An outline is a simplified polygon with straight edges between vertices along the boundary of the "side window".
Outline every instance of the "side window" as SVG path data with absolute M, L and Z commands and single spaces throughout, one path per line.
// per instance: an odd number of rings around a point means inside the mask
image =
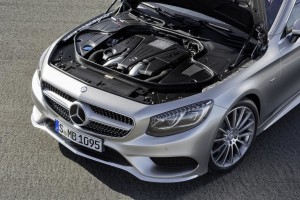
M 291 33 L 293 26 L 296 21 L 296 20 L 300 19 L 300 0 L 298 0 L 295 5 L 288 21 L 287 24 L 285 32 L 285 35 L 289 35 L 287 34 Z
M 271 26 L 272 26 L 279 11 L 282 4 L 283 0 L 265 0 L 265 5 L 267 17 L 268 27 L 271 28 Z

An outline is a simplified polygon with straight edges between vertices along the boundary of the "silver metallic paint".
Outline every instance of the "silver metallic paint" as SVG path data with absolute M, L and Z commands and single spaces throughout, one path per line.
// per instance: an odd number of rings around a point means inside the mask
M 176 182 L 188 180 L 204 174 L 208 171 L 208 164 L 211 148 L 219 126 L 230 109 L 240 100 L 248 95 L 256 95 L 260 101 L 260 114 L 258 134 L 265 130 L 300 102 L 300 80 L 296 74 L 300 74 L 300 62 L 299 53 L 300 39 L 292 45 L 287 38 L 280 37 L 296 0 L 285 1 L 275 22 L 269 33 L 269 47 L 266 53 L 260 58 L 256 60 L 250 60 L 243 65 L 241 70 L 217 85 L 199 94 L 175 101 L 156 105 L 145 105 L 108 93 L 86 85 L 49 66 L 47 62 L 55 43 L 50 48 L 46 55 L 43 64 L 43 69 L 40 75 L 42 79 L 64 92 L 81 101 L 108 109 L 134 118 L 135 124 L 130 134 L 123 138 L 111 138 L 103 136 L 104 144 L 114 149 L 120 153 L 131 163 L 133 167 L 126 167 L 102 161 L 84 154 L 56 134 L 44 123 L 44 119 L 58 119 L 69 125 L 66 121 L 55 114 L 45 103 L 37 72 L 35 73 L 32 83 L 32 97 L 35 105 L 32 116 L 32 122 L 35 126 L 44 130 L 62 144 L 75 153 L 93 160 L 126 170 L 142 180 L 157 182 Z M 192 130 L 172 136 L 156 138 L 145 134 L 150 117 L 183 106 L 206 100 L 213 99 L 214 105 L 210 114 L 204 122 Z M 182 171 L 172 172 L 158 169 L 148 157 L 156 157 L 188 156 L 197 160 L 199 165 L 196 169 L 189 171 Z M 87 86 L 87 91 L 82 93 L 81 88 Z

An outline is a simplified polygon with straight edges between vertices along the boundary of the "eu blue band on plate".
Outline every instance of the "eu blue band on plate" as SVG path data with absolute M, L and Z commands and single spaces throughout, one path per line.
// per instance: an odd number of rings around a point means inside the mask
M 59 121 L 57 120 L 55 120 L 55 132 L 59 133 Z

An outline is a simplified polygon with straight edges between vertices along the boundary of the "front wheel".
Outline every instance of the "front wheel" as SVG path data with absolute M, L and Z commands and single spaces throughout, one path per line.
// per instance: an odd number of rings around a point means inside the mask
M 258 118 L 258 111 L 256 105 L 252 101 L 248 99 L 244 99 L 231 109 L 226 116 L 223 122 L 220 127 L 217 135 L 213 142 L 210 159 L 209 165 L 210 171 L 217 172 L 225 172 L 230 170 L 240 163 L 247 153 L 252 145 L 254 141 L 256 134 Z

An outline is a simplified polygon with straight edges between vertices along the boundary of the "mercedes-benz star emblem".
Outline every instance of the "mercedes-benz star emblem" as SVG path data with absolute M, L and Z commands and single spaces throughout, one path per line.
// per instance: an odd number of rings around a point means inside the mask
M 75 125 L 82 126 L 86 125 L 88 120 L 87 119 L 86 114 L 83 108 L 80 104 L 75 102 L 75 103 L 71 105 L 69 112 L 71 120 Z

